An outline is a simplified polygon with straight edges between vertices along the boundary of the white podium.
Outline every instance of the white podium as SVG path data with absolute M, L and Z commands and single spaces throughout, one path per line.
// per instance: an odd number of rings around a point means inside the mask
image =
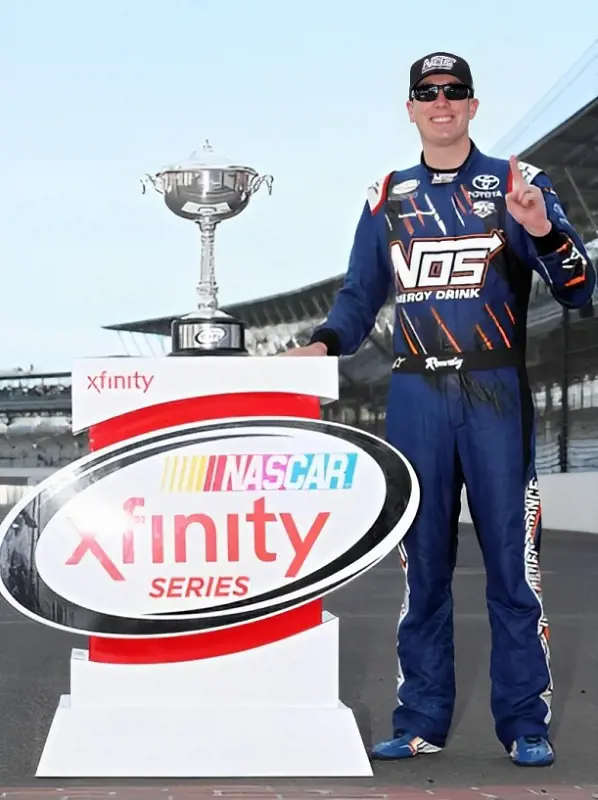
M 169 638 L 162 639 L 164 659 L 123 658 L 97 657 L 102 651 L 103 641 L 90 642 L 90 650 L 72 650 L 70 665 L 70 694 L 61 697 L 37 769 L 37 777 L 69 778 L 328 777 L 373 776 L 371 766 L 352 711 L 339 700 L 339 621 L 323 611 L 318 622 L 278 638 L 272 635 L 258 646 L 244 646 L 235 652 L 239 628 L 227 630 L 228 647 L 220 654 L 192 659 L 168 660 Z M 281 415 L 302 416 L 308 403 L 314 417 L 321 403 L 338 399 L 338 366 L 336 358 L 183 357 L 154 359 L 88 359 L 76 363 L 73 372 L 73 431 L 89 429 L 92 448 L 134 436 L 141 430 L 168 428 L 195 414 L 195 419 L 239 416 L 244 409 L 249 416 L 261 405 L 269 416 L 278 408 Z M 128 639 L 129 653 L 136 644 Z

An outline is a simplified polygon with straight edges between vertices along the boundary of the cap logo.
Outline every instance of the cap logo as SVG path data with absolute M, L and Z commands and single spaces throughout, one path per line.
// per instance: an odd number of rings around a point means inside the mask
M 437 55 L 425 59 L 422 68 L 422 75 L 433 69 L 445 69 L 452 70 L 456 62 L 456 59 L 449 56 Z

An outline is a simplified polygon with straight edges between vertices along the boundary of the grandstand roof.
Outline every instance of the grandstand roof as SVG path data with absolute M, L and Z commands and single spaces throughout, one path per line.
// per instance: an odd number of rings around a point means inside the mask
M 221 307 L 223 311 L 244 321 L 247 326 L 257 328 L 286 323 L 291 319 L 300 319 L 319 318 L 325 314 L 343 280 L 341 275 L 285 292 Z M 170 327 L 173 320 L 178 319 L 182 315 L 174 315 L 124 323 L 105 326 L 105 330 L 143 333 L 170 336 Z
M 598 237 L 598 39 L 563 76 L 546 96 L 529 111 L 514 128 L 492 148 L 491 155 L 505 158 L 513 153 L 545 170 L 551 179 L 572 222 L 587 241 Z
M 9 370 L 0 370 L 0 381 L 10 381 L 30 379 L 35 380 L 44 379 L 65 378 L 69 378 L 72 373 L 65 371 L 40 371 L 42 370 L 14 368 Z
M 598 93 L 598 39 L 559 80 L 547 94 L 539 100 L 521 120 L 495 144 L 490 153 L 498 157 L 507 157 L 512 152 L 523 154 L 533 149 L 547 137 L 551 137 L 569 120 L 573 119 L 581 112 L 596 101 Z
M 598 235 L 598 39 L 558 82 L 548 94 L 505 136 L 490 151 L 493 156 L 507 157 L 512 153 L 546 171 L 553 182 L 569 217 L 586 241 L 594 240 Z M 287 292 L 225 306 L 223 310 L 243 320 L 249 328 L 263 329 L 280 325 L 317 322 L 323 319 L 342 280 L 343 275 L 337 275 L 319 282 Z M 169 336 L 172 321 L 182 315 L 172 315 L 105 326 L 105 330 Z

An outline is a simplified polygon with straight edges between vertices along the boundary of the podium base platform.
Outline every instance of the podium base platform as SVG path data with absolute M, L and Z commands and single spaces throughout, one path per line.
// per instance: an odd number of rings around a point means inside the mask
M 338 699 L 339 619 L 324 611 L 321 624 L 277 642 L 233 654 L 187 662 L 152 664 L 115 664 L 90 661 L 87 650 L 71 651 L 71 694 L 61 696 L 36 772 L 38 778 L 138 778 L 371 777 L 373 772 L 352 711 Z
M 369 777 L 373 774 L 352 711 L 341 703 L 335 708 L 309 708 L 231 709 L 133 708 L 121 709 L 71 708 L 69 695 L 62 697 L 35 776 L 47 778 L 151 778 L 354 777 Z

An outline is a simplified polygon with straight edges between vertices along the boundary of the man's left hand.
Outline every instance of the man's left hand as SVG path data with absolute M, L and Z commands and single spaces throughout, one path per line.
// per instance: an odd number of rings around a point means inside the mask
M 516 221 L 523 226 L 530 235 L 537 237 L 545 236 L 550 232 L 552 225 L 548 218 L 542 190 L 538 187 L 527 183 L 519 167 L 516 156 L 511 156 L 509 160 L 512 176 L 512 189 L 505 197 L 507 210 Z

